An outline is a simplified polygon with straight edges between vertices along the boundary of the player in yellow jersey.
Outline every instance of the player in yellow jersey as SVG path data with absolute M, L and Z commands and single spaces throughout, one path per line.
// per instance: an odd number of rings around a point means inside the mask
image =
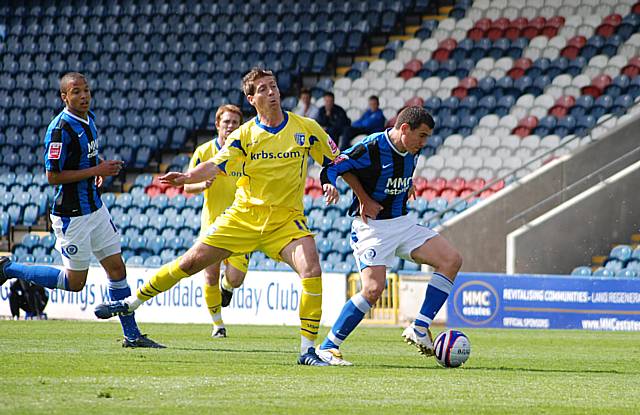
M 257 110 L 257 116 L 244 124 L 230 135 L 221 151 L 210 160 L 185 173 L 172 172 L 160 177 L 164 182 L 177 186 L 209 180 L 228 171 L 236 159 L 242 160 L 243 175 L 237 182 L 238 188 L 233 205 L 214 221 L 207 234 L 181 257 L 163 267 L 131 297 L 124 300 L 108 302 L 98 305 L 95 310 L 96 317 L 103 318 L 129 313 L 153 297 L 169 289 L 183 278 L 193 275 L 203 269 L 236 253 L 247 253 L 260 250 L 272 258 L 285 261 L 301 276 L 302 290 L 299 309 L 301 324 L 301 353 L 297 363 L 312 366 L 328 366 L 316 354 L 314 346 L 321 317 L 322 288 L 320 263 L 313 235 L 307 226 L 302 201 L 309 157 L 326 166 L 340 153 L 333 141 L 315 121 L 282 110 L 279 91 L 275 77 L 271 71 L 255 68 L 243 77 L 242 87 L 248 102 Z M 349 176 L 344 180 L 353 185 Z
M 220 280 L 220 262 L 213 264 L 204 269 L 204 298 L 213 322 L 212 338 L 223 338 L 228 335 L 222 318 L 221 309 L 229 304 L 234 289 L 241 285 L 248 269 L 249 254 L 241 254 L 232 256 L 225 260 L 225 270 Z M 227 170 L 227 175 L 193 184 L 185 184 L 184 189 L 187 193 L 194 194 L 204 193 L 204 202 L 201 218 L 201 229 L 200 236 L 206 235 L 207 230 L 218 216 L 233 203 L 237 180 L 242 174 L 241 170 Z M 221 149 L 230 133 L 239 127 L 242 121 L 242 112 L 236 105 L 223 105 L 216 110 L 215 121 L 218 136 L 207 142 L 197 147 L 191 159 L 189 168 L 193 169 L 202 162 L 209 160 Z

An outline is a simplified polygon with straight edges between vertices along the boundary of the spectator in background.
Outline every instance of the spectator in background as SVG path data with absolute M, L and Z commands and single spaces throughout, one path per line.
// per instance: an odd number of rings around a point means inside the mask
M 340 136 L 339 146 L 342 151 L 350 147 L 351 140 L 356 136 L 360 134 L 370 135 L 370 134 L 384 130 L 385 124 L 385 118 L 382 111 L 379 107 L 379 99 L 376 95 L 369 96 L 369 107 L 360 118 L 351 125 L 351 127 L 345 129 L 344 134 Z
M 334 102 L 335 98 L 332 92 L 327 91 L 324 95 L 324 107 L 320 109 L 317 119 L 318 122 L 330 136 L 335 139 L 339 139 L 350 126 L 350 120 L 347 116 L 345 110 Z
M 294 113 L 308 118 L 317 119 L 319 113 L 319 109 L 311 103 L 311 94 L 310 90 L 306 88 L 302 88 L 300 92 L 299 99 L 297 106 L 293 110 Z

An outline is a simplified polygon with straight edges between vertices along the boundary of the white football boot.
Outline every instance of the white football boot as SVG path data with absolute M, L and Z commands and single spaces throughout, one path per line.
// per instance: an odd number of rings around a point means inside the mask
M 330 365 L 335 366 L 350 366 L 354 365 L 350 362 L 345 360 L 340 350 L 335 348 L 327 349 L 322 350 L 317 347 L 316 352 L 319 358 Z
M 420 351 L 420 353 L 426 356 L 434 356 L 434 350 L 432 334 L 428 328 L 425 333 L 424 333 L 415 329 L 415 325 L 413 323 L 403 331 L 402 336 L 407 343 L 416 346 Z

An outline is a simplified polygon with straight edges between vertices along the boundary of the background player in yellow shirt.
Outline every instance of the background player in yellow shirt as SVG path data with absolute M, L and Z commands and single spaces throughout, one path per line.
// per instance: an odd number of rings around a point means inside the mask
M 138 290 L 135 297 L 99 304 L 95 310 L 96 317 L 103 318 L 129 313 L 151 298 L 169 289 L 181 279 L 189 276 L 236 253 L 248 253 L 258 250 L 277 260 L 283 260 L 301 276 L 302 290 L 299 309 L 301 324 L 301 353 L 297 363 L 304 365 L 327 366 L 316 354 L 314 346 L 321 317 L 322 288 L 320 263 L 313 235 L 307 226 L 302 201 L 309 157 L 326 166 L 340 153 L 333 141 L 315 121 L 282 110 L 276 78 L 271 71 L 255 68 L 243 77 L 242 87 L 249 103 L 256 108 L 257 116 L 244 124 L 230 135 L 224 147 L 210 160 L 202 163 L 186 173 L 172 172 L 161 177 L 164 182 L 177 186 L 189 183 L 198 183 L 226 173 L 236 158 L 243 161 L 243 175 L 237 182 L 238 189 L 233 205 L 217 218 L 207 234 L 181 257 L 163 267 L 143 286 Z M 351 185 L 350 178 L 344 178 Z
M 223 338 L 228 335 L 222 319 L 221 308 L 229 304 L 233 293 L 233 289 L 241 285 L 248 269 L 249 254 L 241 254 L 232 256 L 225 260 L 225 270 L 220 281 L 220 262 L 210 265 L 204 269 L 204 297 L 213 323 L 212 338 Z M 204 236 L 215 219 L 228 207 L 233 203 L 238 178 L 242 175 L 242 170 L 227 170 L 227 175 L 193 184 L 185 184 L 184 189 L 187 193 L 195 194 L 204 193 L 204 201 L 201 218 L 201 227 L 200 236 Z M 223 105 L 216 110 L 215 125 L 219 136 L 197 147 L 191 159 L 189 168 L 193 169 L 202 162 L 209 160 L 221 149 L 230 133 L 237 129 L 242 121 L 242 112 L 236 105 Z

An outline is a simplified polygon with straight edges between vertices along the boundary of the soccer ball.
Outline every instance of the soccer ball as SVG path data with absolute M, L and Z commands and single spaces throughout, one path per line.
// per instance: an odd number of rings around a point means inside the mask
M 446 330 L 437 336 L 434 343 L 434 349 L 436 360 L 441 366 L 451 368 L 458 367 L 465 363 L 469 357 L 471 350 L 470 342 L 467 336 L 459 330 Z

